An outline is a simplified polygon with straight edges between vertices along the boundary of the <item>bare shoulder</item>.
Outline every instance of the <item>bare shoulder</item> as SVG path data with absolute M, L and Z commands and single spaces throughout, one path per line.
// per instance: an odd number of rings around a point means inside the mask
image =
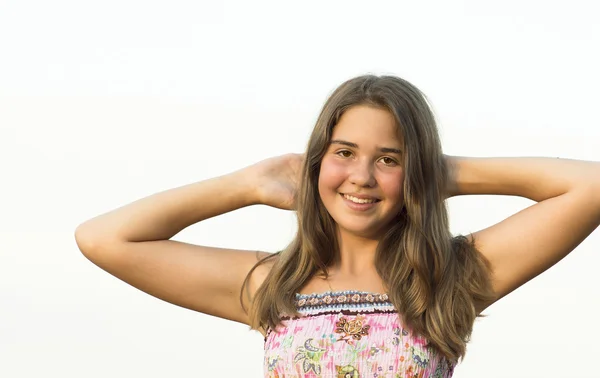
M 277 254 L 261 251 L 255 251 L 255 255 L 256 257 L 251 268 L 248 273 L 248 290 L 252 297 L 256 291 L 263 283 L 267 277 L 278 258 Z

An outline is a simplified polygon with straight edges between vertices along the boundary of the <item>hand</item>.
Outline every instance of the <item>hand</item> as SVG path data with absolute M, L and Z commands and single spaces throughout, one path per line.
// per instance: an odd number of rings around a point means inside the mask
M 255 182 L 256 186 L 259 203 L 281 209 L 292 210 L 296 210 L 296 199 L 302 172 L 301 168 L 304 160 L 304 155 L 300 154 L 287 154 L 281 156 L 273 157 L 262 161 L 247 168 L 245 173 Z

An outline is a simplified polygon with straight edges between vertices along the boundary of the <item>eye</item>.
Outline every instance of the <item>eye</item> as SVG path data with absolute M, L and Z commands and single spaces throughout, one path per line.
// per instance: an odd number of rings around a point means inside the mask
M 398 164 L 395 160 L 389 157 L 382 157 L 381 160 L 386 166 L 394 166 Z
M 335 153 L 341 157 L 348 158 L 352 156 L 352 152 L 347 150 L 341 150 L 337 152 Z

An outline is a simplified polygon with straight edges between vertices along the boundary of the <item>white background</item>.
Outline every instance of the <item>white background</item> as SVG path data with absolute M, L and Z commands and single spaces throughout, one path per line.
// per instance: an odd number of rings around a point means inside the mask
M 91 264 L 77 249 L 73 235 L 76 226 L 87 219 L 153 193 L 226 173 L 272 155 L 303 151 L 324 100 L 343 81 L 362 73 L 395 74 L 413 82 L 429 96 L 439 118 L 445 153 L 468 156 L 549 156 L 600 161 L 600 134 L 598 108 L 600 27 L 594 1 L 371 1 L 304 1 L 300 2 L 228 1 L 10 1 L 0 1 L 0 377 L 258 377 L 262 375 L 262 337 L 245 326 L 211 317 L 162 302 L 118 280 Z M 600 234 L 598 230 L 562 262 L 488 309 L 488 318 L 477 321 L 466 359 L 457 369 L 455 377 L 599 377 L 600 299 Z M 294 214 L 264 207 L 251 207 L 192 226 L 176 236 L 177 240 L 226 247 L 252 248 L 273 251 L 283 248 L 295 232 Z M 450 199 L 452 232 L 467 233 L 489 226 L 532 203 L 520 198 L 479 196 Z

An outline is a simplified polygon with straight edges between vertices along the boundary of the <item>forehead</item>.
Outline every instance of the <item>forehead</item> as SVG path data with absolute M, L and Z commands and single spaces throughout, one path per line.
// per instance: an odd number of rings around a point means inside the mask
M 384 144 L 390 147 L 401 147 L 403 144 L 403 139 L 395 118 L 387 109 L 364 105 L 355 105 L 344 112 L 333 129 L 332 135 L 332 139 L 343 139 L 355 143 L 359 145 L 364 144 Z

